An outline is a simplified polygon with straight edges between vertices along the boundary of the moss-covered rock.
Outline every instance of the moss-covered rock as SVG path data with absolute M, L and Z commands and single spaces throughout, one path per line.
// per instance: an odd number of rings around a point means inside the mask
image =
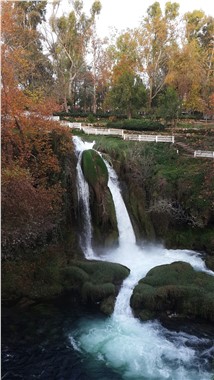
M 150 215 L 147 211 L 146 198 L 145 190 L 137 184 L 129 184 L 129 189 L 126 197 L 126 201 L 127 207 L 129 211 L 136 234 L 139 239 L 145 238 L 149 240 L 155 240 L 155 232 L 154 227 L 152 223 Z
M 123 281 L 130 273 L 129 269 L 119 264 L 100 261 L 71 260 L 68 266 L 63 256 L 51 254 L 44 254 L 36 258 L 33 257 L 11 262 L 4 262 L 2 266 L 2 299 L 3 303 L 15 303 L 19 302 L 20 306 L 24 304 L 26 306 L 31 304 L 31 301 L 49 301 L 62 296 L 67 296 L 75 301 L 76 299 L 81 304 L 94 306 L 104 313 L 109 315 L 113 311 L 116 296 Z
M 183 262 L 175 262 L 168 265 L 162 265 L 154 268 L 148 272 L 147 276 L 138 283 L 133 292 L 130 302 L 136 316 L 140 317 L 142 319 L 157 317 L 161 315 L 170 315 L 175 314 L 187 318 L 195 319 L 199 318 L 210 322 L 214 322 L 214 301 L 213 297 L 214 289 L 214 277 L 202 272 L 196 272 L 191 265 Z
M 93 229 L 92 244 L 94 248 L 107 248 L 116 246 L 118 243 L 118 230 L 115 209 L 111 193 L 108 187 L 108 170 L 102 158 L 97 152 L 92 149 L 90 149 L 83 152 L 82 157 L 82 168 L 84 176 L 89 185 L 90 191 L 90 205 Z
M 113 312 L 115 300 L 119 287 L 124 279 L 129 275 L 130 271 L 129 269 L 119 264 L 112 263 L 92 260 L 94 261 L 75 261 L 68 267 L 62 269 L 61 274 L 62 284 L 68 290 L 72 290 L 78 293 L 80 302 L 86 304 L 99 305 L 100 311 L 108 315 Z
M 93 188 L 96 194 L 98 199 L 102 199 L 100 191 L 102 188 L 106 188 L 108 183 L 108 171 L 106 166 L 102 158 L 95 150 L 91 149 L 87 150 L 85 150 L 82 155 L 82 159 L 81 164 L 84 176 L 89 185 Z

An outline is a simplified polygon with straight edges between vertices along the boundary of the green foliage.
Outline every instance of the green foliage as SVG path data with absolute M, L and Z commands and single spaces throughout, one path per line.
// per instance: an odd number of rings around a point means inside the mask
M 174 121 L 174 125 L 175 125 L 175 121 L 179 118 L 179 114 L 181 109 L 181 102 L 175 89 L 171 87 L 167 87 L 164 94 L 159 95 L 159 104 L 158 115 L 165 120 L 166 126 L 168 122 Z
M 165 239 L 167 247 L 175 248 L 179 247 L 184 249 L 187 247 L 193 250 L 198 250 L 202 252 L 205 251 L 210 255 L 214 255 L 214 236 L 212 227 L 208 228 L 191 228 L 189 225 L 184 228 L 176 229 L 172 227 L 167 233 Z
M 131 304 L 137 315 L 144 309 L 156 313 L 164 312 L 173 313 L 177 313 L 185 317 L 198 318 L 204 319 L 210 322 L 214 322 L 214 302 L 213 298 L 214 284 L 214 277 L 202 272 L 197 272 L 190 266 L 192 265 L 182 262 L 175 262 L 168 265 L 163 265 L 156 267 L 149 271 L 145 278 L 139 281 L 133 292 L 131 299 Z
M 106 126 L 108 128 L 113 128 L 129 130 L 140 131 L 159 131 L 164 130 L 164 125 L 157 121 L 145 120 L 132 119 L 130 120 L 118 121 L 112 122 L 108 122 Z
M 96 117 L 92 114 L 89 114 L 87 118 L 87 121 L 90 123 L 94 123 L 96 121 Z
M 74 119 L 77 118 L 83 118 L 83 119 L 88 120 L 88 122 L 93 122 L 95 119 L 97 122 L 97 119 L 108 119 L 112 117 L 114 117 L 117 119 L 125 119 L 128 117 L 124 114 L 122 114 L 115 111 L 116 112 L 98 112 L 95 114 L 91 112 L 85 112 L 80 109 L 81 110 L 74 110 L 70 109 L 68 112 L 64 111 L 56 112 L 53 113 L 54 116 L 60 116 L 61 119 L 65 118 L 65 119 L 73 117 Z M 87 118 L 92 117 L 93 115 L 93 117 L 92 121 L 91 121 Z
M 128 67 L 127 71 L 122 72 L 122 74 L 117 78 L 110 91 L 108 95 L 108 102 L 114 109 L 118 109 L 123 111 L 126 110 L 128 117 L 132 117 L 131 116 L 135 110 L 136 111 L 145 106 L 146 102 L 147 95 L 146 93 L 146 89 L 139 76 L 138 76 L 131 72 Z

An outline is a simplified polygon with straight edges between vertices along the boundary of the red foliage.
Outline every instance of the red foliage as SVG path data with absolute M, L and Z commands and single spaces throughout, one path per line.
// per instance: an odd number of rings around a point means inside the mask
M 60 207 L 60 197 L 61 189 L 57 186 L 47 189 L 40 187 L 34 188 L 31 177 L 28 171 L 21 169 L 17 166 L 8 167 L 2 171 L 2 249 L 6 248 L 4 255 L 8 255 L 18 246 L 23 248 L 27 246 L 31 246 L 39 237 L 40 242 L 46 238 L 48 232 L 52 231 L 57 223 L 56 217 Z
M 61 220 L 62 198 L 66 190 L 61 186 L 60 177 L 62 169 L 59 160 L 62 149 L 67 149 L 66 141 L 70 141 L 65 130 L 61 128 L 57 122 L 50 121 L 46 116 L 52 114 L 58 107 L 54 99 L 34 96 L 26 92 L 20 83 L 20 75 L 25 74 L 32 65 L 29 61 L 28 52 L 16 43 L 24 36 L 20 26 L 14 22 L 16 18 L 12 2 L 5 2 L 2 6 L 2 27 L 3 31 L 2 58 L 1 62 L 2 66 L 2 239 L 3 257 L 12 254 L 21 248 L 31 247 L 39 241 L 44 242 L 48 234 L 54 230 Z M 54 138 L 59 134 L 65 136 L 65 141 L 55 149 L 54 145 Z M 26 33 L 34 33 L 34 31 L 27 30 Z M 25 114 L 27 109 L 29 113 Z

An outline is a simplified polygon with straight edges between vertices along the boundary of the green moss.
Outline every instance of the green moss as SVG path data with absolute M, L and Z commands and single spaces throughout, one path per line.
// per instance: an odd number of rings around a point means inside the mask
M 184 228 L 177 228 L 173 227 L 167 231 L 165 239 L 166 245 L 169 248 L 175 248 L 179 247 L 182 248 L 202 251 L 207 252 L 210 256 L 214 255 L 214 235 L 213 228 L 192 228 L 188 226 Z
M 103 160 L 99 154 L 94 150 L 92 149 L 88 149 L 90 150 L 85 150 L 82 155 L 82 168 L 85 178 L 90 185 L 94 188 L 95 188 L 97 184 L 104 185 L 102 186 L 106 187 L 108 183 L 108 171 L 106 166 Z
M 209 322 L 214 322 L 214 301 L 213 297 L 214 289 L 214 277 L 202 272 L 196 272 L 189 264 L 181 262 L 175 262 L 169 265 L 162 265 L 154 268 L 148 272 L 147 276 L 138 283 L 133 292 L 131 299 L 131 305 L 134 310 L 136 315 L 140 317 L 143 311 L 147 311 L 152 313 L 156 316 L 161 313 L 178 313 L 184 317 L 197 318 L 201 318 Z
M 67 290 L 75 288 L 78 288 L 83 285 L 83 283 L 89 280 L 89 276 L 85 271 L 80 268 L 79 268 L 76 266 L 72 266 L 64 268 L 61 271 L 61 279 L 63 286 L 63 288 L 67 289 Z
M 113 313 L 114 309 L 115 301 L 115 297 L 111 295 L 111 296 L 108 297 L 103 300 L 102 301 L 100 305 L 100 308 L 101 312 L 102 312 L 107 315 L 111 315 Z
M 44 254 L 42 257 L 30 258 L 24 260 L 3 263 L 2 272 L 2 301 L 18 300 L 23 298 L 33 300 L 50 300 L 64 294 L 70 294 L 81 303 L 93 305 L 100 308 L 101 311 L 108 315 L 112 313 L 118 288 L 122 282 L 130 273 L 129 269 L 119 264 L 99 261 L 72 260 L 69 265 L 59 256 L 53 254 Z
M 116 284 L 122 281 L 129 275 L 130 271 L 129 269 L 122 265 L 115 263 L 105 262 L 92 260 L 94 261 L 90 261 L 86 260 L 88 261 L 74 261 L 75 265 L 76 266 L 77 266 L 87 273 L 90 277 L 92 283 L 97 284 L 102 284 L 108 282 L 112 282 Z
M 98 284 L 94 284 L 90 282 L 85 282 L 81 290 L 81 295 L 83 302 L 90 302 L 94 303 L 99 302 L 103 299 L 107 298 L 107 297 L 115 295 L 115 286 L 111 283 Z

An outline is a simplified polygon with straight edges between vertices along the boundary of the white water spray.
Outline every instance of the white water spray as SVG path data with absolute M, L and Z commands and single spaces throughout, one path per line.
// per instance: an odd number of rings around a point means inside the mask
M 117 177 L 113 169 L 107 164 L 109 175 L 109 181 L 108 185 L 111 191 L 115 206 L 119 233 L 119 248 L 107 252 L 101 257 L 96 259 L 120 263 L 131 269 L 129 277 L 125 280 L 117 298 L 114 312 L 112 316 L 103 320 L 98 319 L 90 320 L 82 320 L 78 330 L 72 333 L 71 342 L 74 348 L 74 343 L 81 352 L 90 353 L 96 362 L 102 361 L 121 375 L 121 379 L 128 380 L 211 380 L 212 375 L 201 367 L 201 360 L 195 347 L 195 341 L 199 345 L 205 344 L 206 339 L 200 339 L 190 334 L 171 332 L 164 328 L 157 322 L 147 322 L 143 323 L 133 317 L 129 303 L 133 288 L 138 282 L 153 267 L 164 264 L 169 264 L 175 261 L 184 261 L 190 263 L 196 270 L 205 271 L 213 275 L 213 272 L 207 270 L 199 254 L 188 250 L 168 250 L 160 246 L 145 246 L 143 250 L 135 244 L 135 238 L 132 226 L 120 192 Z

